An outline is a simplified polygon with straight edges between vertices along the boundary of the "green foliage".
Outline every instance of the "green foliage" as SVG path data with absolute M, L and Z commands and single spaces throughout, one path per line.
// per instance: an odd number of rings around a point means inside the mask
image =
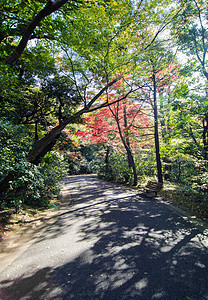
M 0 97 L 4 97 L 6 101 L 5 101 L 4 105 L 7 105 L 8 101 L 8 97 L 15 97 L 17 94 L 17 89 L 19 81 L 18 78 L 18 72 L 17 68 L 16 68 L 9 66 L 6 65 L 0 61 Z M 1 101 L 2 103 L 2 98 Z
M 50 43 L 46 41 L 36 41 L 32 43 L 36 46 L 32 46 L 27 48 L 24 52 L 19 60 L 17 65 L 18 67 L 21 71 L 19 72 L 22 72 L 22 76 L 21 80 L 25 82 L 27 82 L 31 84 L 35 82 L 36 82 L 37 78 L 44 80 L 44 79 L 49 77 L 50 76 L 54 76 L 55 73 L 56 75 L 56 62 L 57 50 L 51 49 L 50 47 Z
M 176 156 L 171 159 L 171 170 L 170 175 L 171 181 L 176 182 L 187 184 L 191 186 L 191 179 L 192 177 L 197 175 L 198 171 L 195 166 L 195 160 L 190 157 L 187 155 L 185 156 L 181 154 Z
M 207 161 L 202 160 L 198 160 L 196 161 L 195 162 L 195 168 L 196 168 L 198 172 L 197 173 L 192 179 L 192 186 L 193 190 L 199 194 L 202 201 L 202 206 L 204 202 L 207 202 L 207 206 L 208 204 L 208 170 Z
M 2 207 L 9 206 L 18 209 L 24 205 L 28 205 L 36 207 L 39 206 L 47 206 L 51 198 L 59 193 L 59 181 L 67 174 L 65 165 L 64 158 L 57 153 L 51 153 L 46 155 L 39 167 L 27 162 L 26 158 L 31 142 L 26 128 L 22 125 L 15 125 L 4 119 L 0 121 L 0 162 L 1 160 L 0 169 L 0 182 L 9 173 L 13 174 L 14 178 L 10 183 L 10 188 L 4 196 L 0 200 L 0 206 Z
M 67 169 L 68 175 L 75 175 L 84 174 L 97 173 L 99 167 L 103 162 L 103 152 L 102 148 L 98 145 L 84 145 L 86 146 L 81 146 L 75 147 L 75 145 L 71 151 L 67 151 L 64 156 L 67 163 Z
M 123 153 L 115 151 L 113 151 L 109 158 L 109 162 L 107 166 L 106 164 L 101 165 L 100 169 L 98 173 L 99 178 L 115 182 L 123 183 L 127 183 L 131 184 L 133 181 L 133 173 L 131 169 L 129 168 L 126 155 Z
M 33 207 L 40 206 L 47 206 L 49 200 L 44 193 L 46 189 L 44 179 L 44 175 L 40 171 L 38 167 L 24 161 L 19 161 L 19 163 L 14 166 L 14 170 L 16 177 L 17 175 L 16 179 L 12 181 L 10 185 L 10 189 L 7 193 L 5 198 L 6 198 L 8 206 L 13 206 L 17 209 L 26 205 L 35 206 Z
M 30 141 L 27 130 L 23 125 L 16 125 L 4 119 L 0 119 L 0 158 L 1 162 L 0 167 L 0 178 L 2 178 L 8 174 L 9 172 L 14 170 L 14 168 L 21 169 L 21 162 L 25 160 L 26 154 L 30 145 Z
M 208 216 L 208 202 L 206 197 L 201 197 L 199 193 L 195 190 L 186 185 L 166 181 L 164 185 L 164 187 L 160 193 L 160 195 L 171 203 L 178 204 L 191 210 L 198 216 L 207 218 Z
M 141 177 L 149 176 L 151 177 L 155 175 L 156 175 L 156 165 L 154 149 L 153 151 L 149 149 L 150 150 L 146 150 L 140 151 L 140 153 L 136 155 L 135 156 L 136 166 L 138 175 Z
M 71 175 L 87 174 L 91 173 L 91 172 L 90 168 L 88 164 L 88 160 L 83 156 L 82 155 L 80 151 L 77 151 L 76 154 L 72 153 L 68 155 L 67 159 L 68 163 L 68 174 Z
M 178 151 L 178 154 L 174 156 L 169 156 L 168 161 L 168 170 L 166 170 L 166 173 L 170 182 L 179 184 L 183 186 L 189 194 L 193 194 L 196 197 L 198 197 L 198 201 L 203 205 L 203 203 L 208 202 L 208 175 L 207 162 L 204 160 L 195 158 L 191 155 L 180 153 Z
M 110 155 L 108 165 L 104 162 L 100 167 L 98 171 L 98 177 L 106 180 L 116 182 L 123 183 L 131 185 L 133 184 L 133 172 L 131 168 L 129 168 L 127 159 L 126 154 L 116 151 L 112 151 L 114 152 Z M 153 176 L 156 174 L 156 170 L 155 157 L 153 152 L 151 151 L 143 151 L 143 152 L 134 156 L 138 176 L 141 178 L 147 176 Z
M 59 193 L 60 189 L 60 180 L 67 175 L 66 168 L 65 164 L 62 158 L 55 154 L 50 154 L 50 156 L 53 156 L 52 161 L 50 157 L 50 164 L 47 157 L 40 166 L 36 166 L 25 161 L 21 161 L 14 166 L 14 172 L 17 177 L 11 182 L 10 189 L 5 196 L 5 200 L 8 202 L 3 205 L 13 206 L 17 209 L 26 205 L 28 205 L 31 207 L 41 207 L 49 205 L 50 201 L 53 197 Z
M 176 87 L 174 91 L 174 95 L 177 100 L 177 98 L 181 99 L 179 98 L 184 98 L 188 95 L 189 91 L 188 85 L 185 83 L 183 84 L 179 85 L 181 86 Z
M 187 0 L 181 5 L 181 9 L 177 17 L 173 19 L 172 30 L 172 34 L 178 45 L 183 52 L 186 53 L 190 61 L 191 58 L 191 64 L 196 66 L 195 71 L 200 71 L 202 76 L 208 80 L 207 63 L 207 33 L 208 35 L 207 26 L 207 16 L 208 8 L 207 1 L 202 0 L 200 1 L 191 1 Z M 195 61 L 193 64 L 193 59 Z

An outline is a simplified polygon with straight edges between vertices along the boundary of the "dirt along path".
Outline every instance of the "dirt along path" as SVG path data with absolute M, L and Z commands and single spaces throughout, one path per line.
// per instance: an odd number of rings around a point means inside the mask
M 24 248 L 11 263 L 6 265 L 0 275 L 0 299 L 4 300 L 49 299 L 135 299 L 193 300 L 208 299 L 208 239 L 207 230 L 192 222 L 180 212 L 172 207 L 156 199 L 143 198 L 136 190 L 98 180 L 93 174 L 82 176 L 70 176 L 65 179 L 60 197 L 61 201 L 58 214 L 51 216 L 50 221 L 45 223 L 41 230 L 26 243 Z

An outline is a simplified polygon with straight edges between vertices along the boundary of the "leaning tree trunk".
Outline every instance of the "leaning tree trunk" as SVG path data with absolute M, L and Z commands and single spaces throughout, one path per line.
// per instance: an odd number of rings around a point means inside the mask
M 156 94 L 157 90 L 156 91 L 157 86 L 156 85 L 156 81 L 155 72 L 153 71 L 153 85 L 154 103 L 154 131 L 155 147 L 156 157 L 157 167 L 158 181 L 161 183 L 163 183 L 162 167 L 160 153 L 159 137 L 158 128 L 158 120 L 157 103 L 157 98 Z
M 73 115 L 70 116 L 64 119 L 59 125 L 55 127 L 47 134 L 40 140 L 38 141 L 37 142 L 33 148 L 29 153 L 27 157 L 27 161 L 33 164 L 38 164 L 41 160 L 41 159 L 46 153 L 50 151 L 61 132 L 66 126 L 78 118 L 85 113 L 88 113 L 97 109 L 104 107 L 104 105 L 98 105 L 96 108 L 90 109 L 91 107 L 104 92 L 116 82 L 120 79 L 117 77 L 101 89 L 89 102 L 85 107 Z M 15 174 L 10 172 L 0 183 L 0 195 L 6 191 L 9 187 L 10 186 L 9 182 L 15 179 L 16 175 Z M 108 103 L 106 103 L 107 107 Z
M 69 123 L 73 121 L 80 116 L 85 112 L 86 112 L 86 109 L 83 109 L 78 112 L 70 117 L 66 118 L 62 123 L 55 127 L 47 134 L 41 140 L 37 141 L 35 145 L 31 151 L 29 153 L 27 157 L 27 161 L 33 164 L 34 164 L 38 165 L 46 153 L 50 151 L 55 144 L 61 132 Z M 13 172 L 10 172 L 0 183 L 0 195 L 5 192 L 7 191 L 10 186 L 10 181 L 14 180 L 16 177 L 18 175 Z
M 80 116 L 85 112 L 85 109 L 83 109 L 81 110 L 75 114 L 67 118 L 65 118 L 65 120 L 57 126 L 55 127 L 47 134 L 42 139 L 38 141 L 31 151 L 29 153 L 27 157 L 27 161 L 34 164 L 38 164 L 38 163 L 40 160 L 53 146 L 55 144 L 54 141 L 56 141 L 62 130 L 70 123 L 76 119 Z M 49 149 L 46 151 L 47 147 Z

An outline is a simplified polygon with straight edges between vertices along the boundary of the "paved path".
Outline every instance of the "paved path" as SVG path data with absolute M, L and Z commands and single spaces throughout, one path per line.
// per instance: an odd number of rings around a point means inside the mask
M 198 300 L 203 299 L 208 299 L 208 241 L 206 230 L 202 230 L 179 215 L 166 204 L 153 199 L 146 199 L 136 194 L 136 191 L 123 187 L 98 181 L 94 175 L 86 176 L 76 176 L 66 178 L 62 194 L 64 202 L 58 216 L 54 216 L 49 223 L 45 225 L 41 232 L 30 241 L 26 250 L 21 254 L 7 267 L 0 274 L 0 299 L 4 300 L 53 299 L 146 299 L 165 299 L 169 300 L 184 299 Z

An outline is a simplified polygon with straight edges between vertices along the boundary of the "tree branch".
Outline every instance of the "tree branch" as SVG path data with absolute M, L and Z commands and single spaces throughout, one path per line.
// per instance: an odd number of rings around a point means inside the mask
M 46 5 L 34 18 L 28 25 L 25 32 L 22 37 L 22 38 L 17 46 L 13 52 L 13 53 L 3 60 L 4 62 L 5 63 L 11 65 L 15 63 L 19 58 L 23 52 L 35 29 L 45 17 L 51 14 L 56 11 L 61 7 L 69 1 L 67 0 L 58 0 L 54 2 L 50 0 L 49 0 Z

